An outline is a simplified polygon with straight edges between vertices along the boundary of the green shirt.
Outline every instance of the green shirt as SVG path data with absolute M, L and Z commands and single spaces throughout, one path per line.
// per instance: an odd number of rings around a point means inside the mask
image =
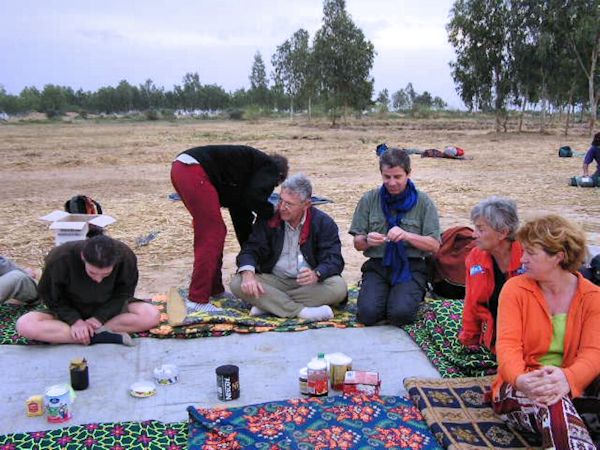
M 366 235 L 371 232 L 376 232 L 387 235 L 388 225 L 380 203 L 380 187 L 365 193 L 359 201 L 355 210 L 349 232 L 352 236 L 361 235 Z M 418 190 L 418 199 L 416 205 L 406 213 L 401 222 L 400 227 L 409 232 L 423 236 L 430 236 L 440 241 L 440 228 L 437 210 L 434 203 L 426 193 Z M 385 245 L 375 246 L 364 251 L 365 256 L 371 258 L 383 258 L 385 251 Z M 418 249 L 406 241 L 407 256 L 411 258 L 428 256 L 429 252 Z
M 539 361 L 541 365 L 561 367 L 563 359 L 564 349 L 564 340 L 566 329 L 567 313 L 552 315 L 553 334 L 551 343 L 547 354 L 542 356 Z

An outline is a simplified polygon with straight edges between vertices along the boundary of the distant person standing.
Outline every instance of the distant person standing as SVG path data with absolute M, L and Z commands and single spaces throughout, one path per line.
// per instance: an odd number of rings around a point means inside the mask
M 589 166 L 592 162 L 596 161 L 596 170 L 591 176 L 595 178 L 600 178 L 600 132 L 595 134 L 595 135 L 592 141 L 591 146 L 588 150 L 584 158 L 583 165 L 583 176 L 589 176 Z
M 193 218 L 194 238 L 194 265 L 186 305 L 188 313 L 210 310 L 210 297 L 222 295 L 224 291 L 221 272 L 223 251 L 226 233 L 226 227 L 220 212 L 221 207 L 228 208 L 231 216 L 237 239 L 241 246 L 246 242 L 250 234 L 255 215 L 261 219 L 270 219 L 274 213 L 274 207 L 269 201 L 269 197 L 276 186 L 286 179 L 288 171 L 287 158 L 277 154 L 266 154 L 252 147 L 239 145 L 209 145 L 189 149 L 178 155 L 172 165 L 171 174 L 172 183 Z

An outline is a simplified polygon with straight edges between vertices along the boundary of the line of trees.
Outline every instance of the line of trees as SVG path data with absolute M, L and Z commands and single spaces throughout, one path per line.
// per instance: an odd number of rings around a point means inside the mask
M 373 79 L 370 75 L 375 55 L 374 46 L 354 23 L 346 10 L 345 0 L 324 0 L 322 27 L 317 31 L 311 45 L 309 33 L 304 28 L 297 31 L 277 48 L 271 60 L 274 70 L 271 76 L 274 84 L 270 86 L 264 62 L 259 51 L 255 54 L 251 69 L 249 90 L 240 89 L 228 94 L 221 86 L 202 84 L 197 73 L 189 73 L 184 76 L 181 85 L 176 85 L 169 91 L 155 85 L 151 79 L 136 87 L 124 79 L 115 87 L 103 87 L 94 92 L 79 90 L 75 91 L 69 87 L 47 84 L 41 91 L 34 87 L 27 87 L 18 95 L 10 95 L 0 85 L 0 110 L 10 114 L 32 111 L 45 112 L 49 117 L 60 115 L 69 110 L 87 113 L 108 113 L 165 109 L 190 111 L 194 110 L 213 111 L 257 106 L 266 110 L 289 110 L 293 114 L 295 108 L 308 109 L 310 117 L 313 104 L 318 104 L 329 114 L 334 124 L 337 118 L 352 112 L 362 112 L 373 104 Z
M 459 94 L 468 109 L 496 112 L 496 130 L 506 129 L 507 109 L 511 107 L 521 108 L 523 114 L 529 104 L 541 111 L 541 131 L 544 130 L 546 111 L 551 107 L 568 113 L 564 132 L 568 132 L 570 114 L 577 108 L 589 111 L 589 131 L 593 132 L 597 116 L 600 93 L 600 72 L 598 68 L 600 47 L 600 5 L 597 0 L 547 0 L 543 2 L 527 0 L 456 0 L 450 14 L 450 21 L 447 26 L 449 41 L 454 47 L 457 60 L 451 63 L 452 73 Z
M 446 102 L 439 96 L 434 96 L 427 91 L 418 93 L 415 89 L 410 81 L 404 89 L 400 89 L 392 94 L 391 99 L 388 89 L 383 89 L 378 95 L 376 102 L 379 108 L 380 112 L 388 112 L 390 104 L 393 110 L 399 112 L 409 112 L 413 113 L 418 111 L 427 110 L 444 110 L 447 106 Z

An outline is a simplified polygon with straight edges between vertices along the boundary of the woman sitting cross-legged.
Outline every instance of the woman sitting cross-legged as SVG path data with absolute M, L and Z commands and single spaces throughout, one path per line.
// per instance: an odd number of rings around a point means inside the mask
M 538 434 L 543 439 L 543 448 L 570 449 L 595 449 L 590 433 L 599 431 L 586 428 L 586 415 L 580 415 L 574 405 L 583 394 L 597 405 L 590 410 L 600 412 L 600 399 L 590 392 L 600 376 L 600 288 L 582 277 L 577 271 L 583 261 L 586 250 L 585 234 L 579 227 L 556 215 L 549 215 L 526 223 L 519 231 L 517 237 L 524 249 L 522 259 L 526 272 L 507 281 L 500 295 L 498 317 L 496 350 L 499 366 L 498 375 L 493 385 L 493 408 L 511 426 Z

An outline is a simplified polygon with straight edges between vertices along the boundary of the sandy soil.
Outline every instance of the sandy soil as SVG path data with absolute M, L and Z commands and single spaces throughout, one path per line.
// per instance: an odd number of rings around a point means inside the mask
M 214 143 L 236 143 L 254 146 L 265 151 L 279 151 L 289 158 L 292 172 L 302 171 L 313 180 L 315 194 L 331 198 L 335 203 L 321 207 L 338 222 L 346 264 L 345 277 L 350 284 L 359 280 L 363 256 L 354 250 L 347 232 L 355 206 L 362 193 L 379 185 L 380 181 L 374 149 L 381 141 L 395 146 L 442 149 L 447 145 L 461 146 L 473 160 L 461 161 L 412 157 L 413 171 L 412 178 L 420 189 L 428 192 L 438 206 L 442 228 L 469 223 L 469 211 L 477 201 L 491 195 L 509 196 L 517 201 L 522 219 L 549 212 L 562 214 L 582 224 L 592 244 L 600 245 L 600 189 L 567 187 L 567 177 L 581 174 L 582 157 L 557 158 L 558 147 L 567 144 L 580 153 L 589 147 L 590 138 L 582 127 L 565 138 L 557 127 L 543 134 L 534 131 L 535 123 L 524 133 L 495 134 L 492 120 L 456 119 L 350 121 L 336 129 L 324 121 L 309 122 L 303 119 L 253 122 L 207 121 L 179 122 L 112 122 L 18 123 L 0 124 L 0 254 L 9 256 L 21 265 L 40 268 L 45 254 L 52 248 L 54 241 L 48 225 L 37 218 L 55 209 L 62 209 L 64 202 L 75 194 L 86 194 L 98 200 L 106 212 L 119 220 L 108 228 L 110 235 L 131 245 L 138 256 L 141 276 L 137 295 L 164 293 L 170 286 L 184 286 L 192 265 L 192 234 L 190 217 L 181 202 L 170 201 L 166 196 L 173 191 L 169 177 L 170 163 L 177 153 L 192 146 Z M 234 270 L 234 259 L 238 249 L 227 212 L 223 210 L 230 231 L 226 241 L 224 275 L 226 281 Z M 136 247 L 135 238 L 159 230 L 158 237 L 147 246 Z

